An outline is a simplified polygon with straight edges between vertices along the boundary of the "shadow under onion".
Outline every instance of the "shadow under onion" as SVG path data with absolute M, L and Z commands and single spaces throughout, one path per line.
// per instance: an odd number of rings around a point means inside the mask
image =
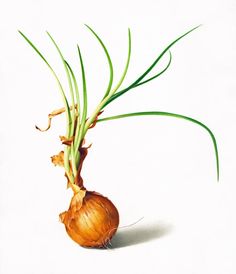
M 167 235 L 168 234 L 172 231 L 172 226 L 169 224 L 157 223 L 153 223 L 153 224 L 138 226 L 127 227 L 118 229 L 117 233 L 116 234 L 112 239 L 110 248 L 113 249 L 136 245 L 155 240 L 156 239 L 160 238 Z

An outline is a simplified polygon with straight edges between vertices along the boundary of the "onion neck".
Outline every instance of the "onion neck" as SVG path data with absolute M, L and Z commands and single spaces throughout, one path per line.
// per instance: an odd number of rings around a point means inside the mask
M 88 148 L 89 150 L 90 146 L 88 147 L 82 147 L 82 145 L 79 149 L 80 159 L 77 170 L 77 174 L 75 178 L 75 184 L 81 189 L 85 189 L 84 185 L 83 184 L 83 179 L 81 175 L 81 171 L 82 169 L 83 163 L 88 153 Z

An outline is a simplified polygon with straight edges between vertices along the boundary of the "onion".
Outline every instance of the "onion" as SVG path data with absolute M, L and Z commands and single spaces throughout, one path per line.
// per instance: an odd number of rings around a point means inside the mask
M 90 26 L 86 26 L 96 38 L 103 49 L 109 65 L 109 81 L 105 92 L 94 111 L 88 115 L 88 102 L 86 76 L 82 55 L 78 44 L 77 48 L 81 71 L 82 87 L 82 100 L 78 85 L 77 78 L 72 68 L 66 60 L 57 44 L 51 35 L 47 32 L 59 55 L 65 70 L 69 86 L 70 101 L 57 74 L 44 56 L 34 44 L 20 31 L 19 32 L 22 36 L 43 60 L 55 78 L 59 88 L 63 101 L 64 107 L 54 111 L 48 115 L 48 124 L 46 128 L 42 129 L 36 126 L 39 131 L 45 131 L 50 128 L 52 118 L 65 112 L 66 116 L 66 129 L 65 136 L 60 136 L 60 139 L 65 148 L 56 155 L 51 157 L 52 163 L 64 168 L 68 187 L 72 188 L 74 193 L 68 210 L 60 214 L 61 221 L 64 225 L 69 236 L 78 244 L 85 247 L 106 247 L 112 237 L 116 233 L 119 223 L 119 214 L 116 208 L 110 200 L 98 193 L 86 190 L 83 184 L 83 180 L 81 176 L 82 165 L 90 146 L 85 147 L 85 137 L 89 130 L 95 127 L 96 124 L 105 121 L 137 116 L 155 115 L 156 116 L 166 116 L 185 120 L 196 124 L 206 130 L 210 136 L 213 143 L 216 161 L 217 179 L 219 179 L 219 161 L 217 144 L 213 132 L 204 124 L 197 120 L 187 116 L 169 112 L 157 111 L 147 111 L 121 114 L 108 117 L 100 117 L 107 105 L 126 93 L 162 75 L 169 67 L 172 60 L 172 56 L 170 50 L 178 41 L 199 27 L 198 26 L 186 32 L 173 41 L 161 52 L 150 66 L 135 80 L 129 85 L 121 89 L 120 88 L 126 76 L 130 62 L 131 50 L 131 32 L 128 28 L 128 52 L 124 69 L 119 81 L 113 86 L 113 65 L 109 53 L 102 40 Z M 150 75 L 150 73 L 163 57 L 168 54 L 170 59 L 167 64 L 159 73 Z
M 98 193 L 84 190 L 85 191 L 81 190 L 73 196 L 68 211 L 64 212 L 60 214 L 60 218 L 65 227 L 68 234 L 75 242 L 84 247 L 106 247 L 109 243 L 111 239 L 116 232 L 119 224 L 119 214 L 117 209 L 111 201 L 107 198 Z

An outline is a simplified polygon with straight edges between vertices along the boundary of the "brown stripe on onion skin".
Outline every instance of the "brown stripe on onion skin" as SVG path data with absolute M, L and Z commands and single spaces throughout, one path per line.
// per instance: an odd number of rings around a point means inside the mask
M 87 216 L 87 212 L 85 211 L 84 210 L 84 214 L 80 214 L 81 222 L 83 222 L 84 225 L 87 229 L 83 232 L 83 236 L 86 241 L 90 240 L 91 241 L 96 241 L 96 237 L 97 238 L 99 237 L 99 233 L 96 232 L 96 228 L 95 230 L 94 227 L 90 220 L 91 218 L 92 220 L 91 216 L 90 218 Z M 75 228 L 76 230 L 76 225 Z
M 78 210 L 72 210 L 70 204 L 68 211 L 64 213 L 63 217 L 61 219 L 65 226 L 66 230 L 68 234 L 75 242 L 84 247 L 94 247 L 103 248 L 109 245 L 111 239 L 116 232 L 119 224 L 119 215 L 118 211 L 113 203 L 107 198 L 96 192 L 86 191 L 86 193 L 81 206 Z
M 99 234 L 100 234 L 98 230 L 97 232 L 96 225 L 98 223 L 100 223 L 100 219 L 97 217 L 99 217 L 93 210 L 93 208 L 97 206 L 97 202 L 96 204 L 95 201 L 90 201 L 89 205 L 88 202 L 86 206 L 86 207 L 92 216 L 91 215 L 90 221 L 92 224 L 95 231 Z M 86 201 L 85 202 L 86 204 Z
M 95 240 L 95 239 L 99 237 L 100 234 L 98 230 L 97 232 L 96 225 L 97 223 L 101 223 L 100 222 L 96 217 L 96 213 L 93 213 L 93 209 L 94 209 L 96 205 L 92 205 L 92 207 L 91 208 L 90 203 L 87 202 L 85 198 L 84 201 L 84 208 L 86 208 L 86 210 L 84 210 L 83 214 L 81 214 L 82 217 L 88 228 L 88 230 L 85 234 L 87 235 L 89 240 Z M 93 219 L 96 218 L 96 220 L 94 223 Z M 91 239 L 91 236 L 93 236 L 93 238 Z

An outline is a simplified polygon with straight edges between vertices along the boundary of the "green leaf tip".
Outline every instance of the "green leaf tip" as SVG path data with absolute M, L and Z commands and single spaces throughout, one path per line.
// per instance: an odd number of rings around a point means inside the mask
M 147 80 L 145 80 L 142 82 L 141 82 L 150 72 L 157 64 L 163 57 L 165 54 L 165 53 L 169 51 L 171 47 L 175 44 L 180 40 L 195 30 L 201 26 L 202 25 L 199 25 L 195 27 L 186 32 L 180 36 L 168 45 L 159 55 L 154 61 L 142 75 L 140 76 L 131 84 L 126 88 L 125 88 L 119 92 L 115 93 L 107 102 L 105 106 L 109 104 L 114 100 L 116 99 L 130 90 L 135 88 L 138 86 L 154 79 L 161 75 L 163 73 L 157 74 L 157 76 L 156 77 L 152 77 Z M 164 69 L 163 74 L 165 71 Z M 168 65 L 167 68 L 169 67 Z
M 22 31 L 18 30 L 18 31 L 20 34 L 27 42 L 35 51 L 42 59 L 47 65 L 52 71 L 52 68 L 46 59 L 43 55 L 33 43 Z
M 217 177 L 217 181 L 219 181 L 220 170 L 219 161 L 218 148 L 217 144 L 216 139 L 213 133 L 206 125 L 199 121 L 190 117 L 174 113 L 157 111 L 148 111 L 144 112 L 141 112 L 129 113 L 113 116 L 102 118 L 98 119 L 97 122 L 99 122 L 124 118 L 136 116 L 156 115 L 161 116 L 167 116 L 182 119 L 189 121 L 196 124 L 200 126 L 206 130 L 210 136 L 214 147 L 215 156 L 216 164 Z
M 106 56 L 109 67 L 110 75 L 107 88 L 105 93 L 104 98 L 109 94 L 112 88 L 113 80 L 113 66 L 111 58 L 106 46 L 105 45 L 101 38 L 99 36 L 91 27 L 86 24 L 85 25 L 92 33 L 96 38 L 101 46 Z

